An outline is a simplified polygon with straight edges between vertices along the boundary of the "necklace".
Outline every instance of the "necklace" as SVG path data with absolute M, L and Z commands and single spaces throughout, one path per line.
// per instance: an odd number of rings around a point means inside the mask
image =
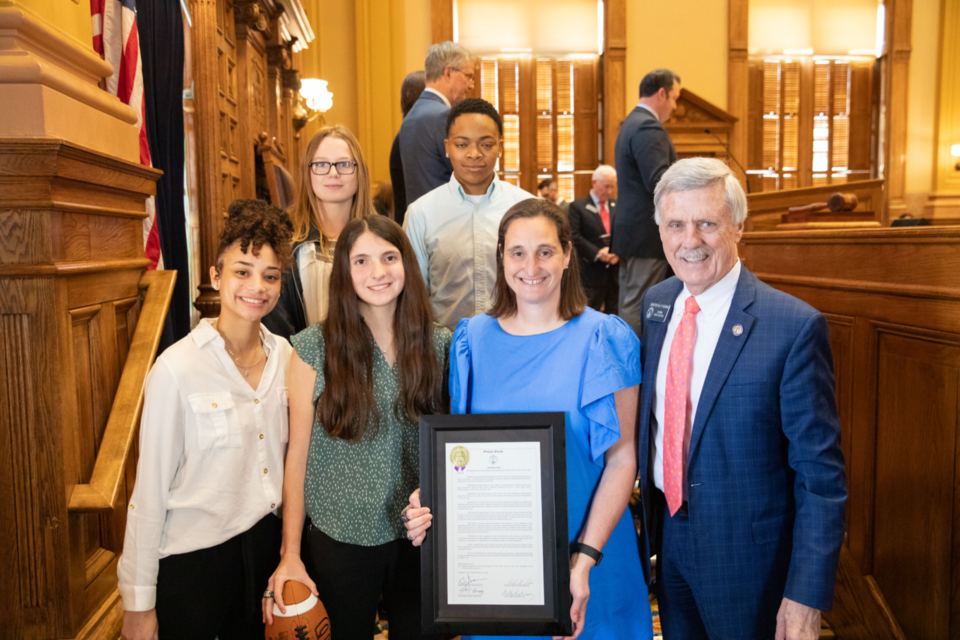
M 261 336 L 259 345 L 260 349 L 260 353 L 256 361 L 250 365 L 245 365 L 230 347 L 227 343 L 226 337 L 221 332 L 221 336 L 224 340 L 224 345 L 228 353 L 233 359 L 239 367 L 243 369 L 243 373 L 244 377 L 249 377 L 249 373 L 250 369 L 255 367 L 260 363 L 266 351 L 263 348 L 263 341 Z M 219 331 L 219 327 L 217 327 L 218 333 Z
M 239 367 L 244 369 L 244 376 L 249 378 L 249 370 L 257 366 L 262 359 L 265 352 L 263 349 L 262 337 L 260 343 L 260 354 L 255 362 L 250 365 L 243 364 L 230 347 L 225 344 L 228 354 L 232 357 Z

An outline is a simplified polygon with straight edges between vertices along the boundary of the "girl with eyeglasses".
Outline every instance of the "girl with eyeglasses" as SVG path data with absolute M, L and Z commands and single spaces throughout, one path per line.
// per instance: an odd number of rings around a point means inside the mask
M 289 212 L 294 228 L 294 262 L 290 277 L 284 280 L 280 299 L 275 309 L 264 320 L 264 325 L 274 333 L 286 338 L 324 319 L 327 315 L 329 282 L 336 242 L 348 221 L 376 213 L 372 198 L 369 173 L 357 138 L 341 124 L 323 127 L 309 143 L 300 163 L 300 186 L 296 199 Z

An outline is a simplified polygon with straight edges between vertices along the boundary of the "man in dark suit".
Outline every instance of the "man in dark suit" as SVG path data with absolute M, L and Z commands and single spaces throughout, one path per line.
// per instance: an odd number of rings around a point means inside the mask
M 680 77 L 667 69 L 658 69 L 647 74 L 641 82 L 639 103 L 621 125 L 615 147 L 615 163 L 618 173 L 618 189 L 619 211 L 613 232 L 611 251 L 620 257 L 619 288 L 619 314 L 635 331 L 639 332 L 641 308 L 640 301 L 645 290 L 663 280 L 668 275 L 668 267 L 653 218 L 654 209 L 653 198 L 654 189 L 663 174 L 677 159 L 676 152 L 662 123 L 667 120 L 675 108 L 680 91 Z
M 394 220 L 402 226 L 408 202 L 407 200 L 402 160 L 400 152 L 400 136 L 399 131 L 394 139 L 389 158 L 389 167 L 394 196 Z M 419 98 L 425 88 L 425 73 L 422 69 L 408 74 L 401 85 L 401 115 L 405 118 Z
M 641 557 L 648 580 L 650 553 L 658 554 L 656 581 L 662 626 L 665 638 L 765 638 L 813 640 L 819 637 L 820 612 L 831 607 L 845 523 L 846 485 L 827 321 L 822 314 L 800 300 L 760 282 L 738 260 L 737 249 L 747 211 L 745 194 L 730 169 L 718 159 L 692 158 L 679 161 L 664 174 L 655 191 L 656 218 L 665 254 L 677 276 L 649 289 L 642 299 L 641 352 L 644 382 L 640 397 L 639 468 L 644 521 Z
M 453 167 L 446 155 L 444 144 L 446 133 L 447 117 L 451 108 L 466 98 L 474 83 L 474 66 L 469 52 L 458 44 L 450 41 L 432 45 L 429 49 L 425 63 L 426 87 L 402 122 L 399 134 L 400 153 L 402 161 L 407 204 L 411 204 L 428 192 L 449 182 Z
M 608 165 L 601 165 L 593 172 L 591 193 L 587 196 L 573 201 L 569 206 L 568 215 L 578 256 L 582 283 L 591 308 L 604 311 L 609 314 L 616 314 L 618 301 L 618 257 L 609 250 L 611 228 L 616 215 L 616 200 L 612 198 L 616 191 L 617 184 L 616 171 Z

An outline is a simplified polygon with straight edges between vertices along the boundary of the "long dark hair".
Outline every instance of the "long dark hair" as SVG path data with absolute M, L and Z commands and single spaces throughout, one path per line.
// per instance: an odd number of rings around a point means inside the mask
M 405 274 L 403 288 L 397 300 L 393 329 L 400 379 L 399 395 L 393 409 L 396 417 L 416 421 L 420 415 L 435 413 L 442 409 L 442 373 L 433 341 L 434 323 L 428 294 L 412 246 L 400 226 L 395 222 L 382 216 L 374 215 L 349 221 L 341 232 L 335 251 L 329 286 L 329 311 L 322 328 L 326 351 L 324 366 L 325 386 L 316 408 L 316 419 L 330 436 L 354 442 L 376 436 L 380 421 L 373 390 L 374 343 L 371 333 L 362 318 L 350 271 L 350 253 L 358 238 L 368 231 L 397 248 L 400 253 Z
M 555 225 L 559 241 L 563 249 L 570 248 L 570 259 L 568 268 L 564 270 L 561 281 L 561 289 L 558 313 L 563 320 L 570 320 L 584 312 L 587 304 L 587 299 L 581 284 L 577 254 L 572 244 L 572 230 L 562 210 L 555 204 L 541 198 L 529 198 L 513 205 L 505 214 L 500 223 L 498 234 L 497 265 L 497 275 L 494 290 L 494 302 L 488 314 L 496 318 L 509 317 L 517 312 L 516 295 L 506 282 L 503 263 L 503 256 L 505 249 L 505 235 L 510 225 L 516 220 L 540 217 L 545 218 Z

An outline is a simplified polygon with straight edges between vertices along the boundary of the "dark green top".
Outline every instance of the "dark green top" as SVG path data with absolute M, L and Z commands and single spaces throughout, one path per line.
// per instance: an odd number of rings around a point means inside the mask
M 419 485 L 419 448 L 418 425 L 407 417 L 398 421 L 393 407 L 399 393 L 399 367 L 391 368 L 379 348 L 374 344 L 373 391 L 381 423 L 374 438 L 363 437 L 357 444 L 331 437 L 316 420 L 311 435 L 305 481 L 305 508 L 314 525 L 334 540 L 355 545 L 376 546 L 405 536 L 405 531 L 399 518 L 401 510 L 407 505 L 409 496 Z M 325 388 L 324 371 L 325 347 L 320 322 L 291 337 L 291 341 L 301 359 L 312 366 L 318 374 L 314 394 L 315 403 Z M 434 345 L 446 387 L 451 331 L 438 325 L 434 329 Z

